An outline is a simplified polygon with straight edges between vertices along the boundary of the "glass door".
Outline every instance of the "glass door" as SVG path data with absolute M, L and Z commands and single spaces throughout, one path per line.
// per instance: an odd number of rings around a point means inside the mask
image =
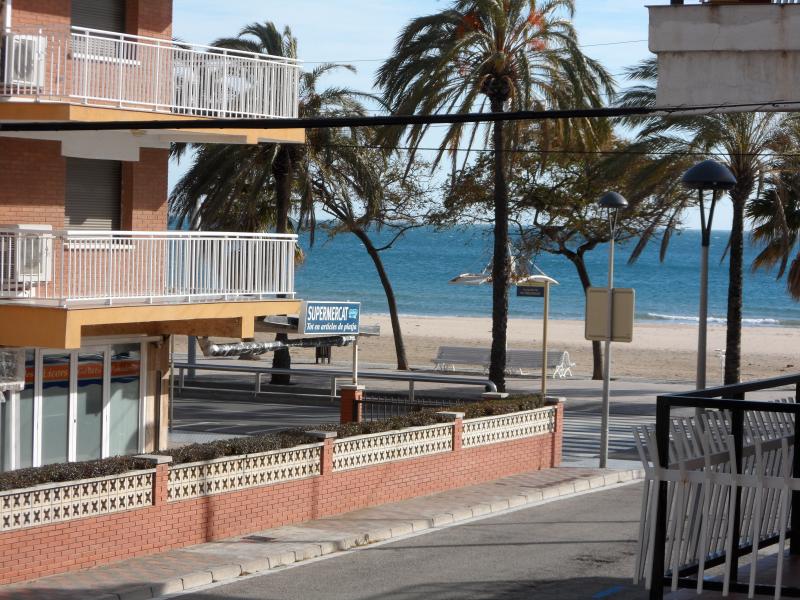
M 108 456 L 131 454 L 139 451 L 141 399 L 141 344 L 120 344 L 111 346 L 111 363 L 109 405 L 109 435 Z
M 76 430 L 75 455 L 74 460 L 81 461 L 96 459 L 103 457 L 103 414 L 105 387 L 105 365 L 107 350 L 103 348 L 83 349 L 77 353 L 77 377 L 75 422 Z
M 47 464 L 67 461 L 69 457 L 70 426 L 71 382 L 73 378 L 73 353 L 67 352 L 47 353 L 42 353 L 40 387 L 40 431 L 41 447 L 39 464 Z

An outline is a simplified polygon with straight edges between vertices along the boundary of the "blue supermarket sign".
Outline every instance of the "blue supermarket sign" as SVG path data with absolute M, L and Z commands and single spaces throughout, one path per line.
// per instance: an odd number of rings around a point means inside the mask
M 299 333 L 306 335 L 357 335 L 360 331 L 360 302 L 306 301 L 302 301 L 299 326 Z

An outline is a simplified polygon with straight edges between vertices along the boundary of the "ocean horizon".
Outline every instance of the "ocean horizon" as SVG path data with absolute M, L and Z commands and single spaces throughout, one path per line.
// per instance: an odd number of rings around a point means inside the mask
M 425 228 L 410 231 L 390 249 L 380 253 L 394 288 L 400 314 L 410 316 L 437 317 L 489 317 L 491 313 L 491 286 L 452 285 L 448 283 L 456 274 L 481 272 L 491 258 L 491 236 L 489 227 L 474 226 L 441 231 Z M 627 259 L 634 244 L 617 244 L 614 287 L 632 287 L 636 293 L 636 321 L 656 323 L 698 323 L 700 231 L 687 229 L 673 236 L 665 262 L 659 263 L 659 244 L 650 244 L 635 264 L 627 265 Z M 368 254 L 354 235 L 343 233 L 331 239 L 319 231 L 312 247 L 308 233 L 299 236 L 306 260 L 296 268 L 296 290 L 303 299 L 360 301 L 365 314 L 388 314 L 388 307 L 378 275 Z M 775 281 L 775 272 L 751 272 L 750 265 L 758 250 L 746 239 L 743 320 L 745 326 L 800 326 L 800 305 L 788 295 L 785 279 Z M 565 257 L 543 254 L 535 259 L 536 266 L 560 283 L 551 290 L 550 317 L 554 319 L 584 319 L 584 295 L 574 266 Z M 729 232 L 717 229 L 712 234 L 709 280 L 709 324 L 726 323 L 728 260 L 722 260 Z M 509 295 L 509 315 L 513 318 L 541 318 L 542 299 L 516 297 L 513 286 Z M 594 287 L 605 287 L 607 275 L 607 247 L 603 245 L 586 254 L 586 263 Z M 372 232 L 377 247 L 392 238 L 389 232 Z

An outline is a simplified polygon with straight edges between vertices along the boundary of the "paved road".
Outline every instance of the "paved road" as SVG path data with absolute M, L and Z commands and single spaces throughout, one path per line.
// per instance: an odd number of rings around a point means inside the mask
M 590 599 L 627 600 L 647 597 L 644 590 L 633 586 L 630 581 L 637 533 L 641 484 L 580 496 L 381 545 L 226 585 L 181 596 L 183 600 L 407 600 L 414 599 L 435 600 L 456 599 L 551 600 Z

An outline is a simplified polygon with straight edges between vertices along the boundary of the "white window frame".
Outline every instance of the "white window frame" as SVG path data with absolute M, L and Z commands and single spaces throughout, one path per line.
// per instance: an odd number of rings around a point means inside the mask
M 139 339 L 130 340 L 116 340 L 111 343 L 90 344 L 74 350 L 66 350 L 36 349 L 34 364 L 34 387 L 33 444 L 32 463 L 34 467 L 42 466 L 42 443 L 43 363 L 44 356 L 70 354 L 70 379 L 68 389 L 68 442 L 67 457 L 70 462 L 75 461 L 77 450 L 77 390 L 78 354 L 88 351 L 102 353 L 104 366 L 103 383 L 102 433 L 101 458 L 110 457 L 110 391 L 112 346 L 119 344 L 138 344 L 140 349 L 138 436 L 138 452 L 143 452 L 146 436 L 146 413 L 148 348 L 149 342 Z M 19 393 L 15 392 L 12 397 L 12 418 L 15 426 L 19 411 Z M 19 455 L 15 443 L 12 447 L 12 469 L 19 469 Z

